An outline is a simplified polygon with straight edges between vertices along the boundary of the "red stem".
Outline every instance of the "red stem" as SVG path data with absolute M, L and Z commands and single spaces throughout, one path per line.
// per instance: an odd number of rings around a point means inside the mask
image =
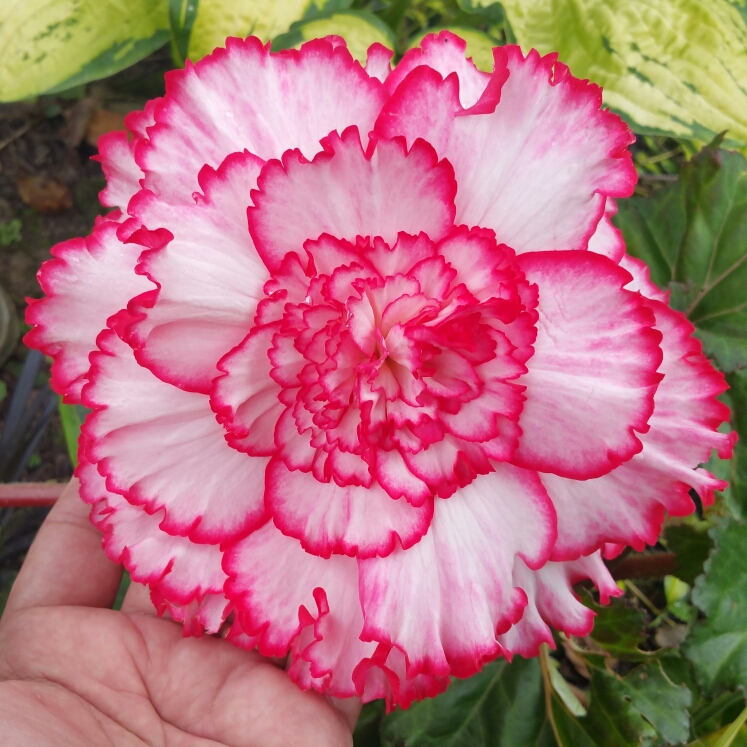
M 616 580 L 633 579 L 660 578 L 675 573 L 677 566 L 676 554 L 669 552 L 658 552 L 660 553 L 629 554 L 619 560 L 609 561 L 608 566 L 612 577 Z
M 25 483 L 0 483 L 0 508 L 15 507 L 25 507 L 52 506 L 60 496 L 67 483 L 59 483 L 51 482 L 39 483 L 27 482 Z
M 676 555 L 670 552 L 631 554 L 607 563 L 614 580 L 661 577 L 674 573 L 676 566 Z M 52 506 L 60 496 L 67 483 L 30 483 L 0 483 L 0 508 L 15 507 Z

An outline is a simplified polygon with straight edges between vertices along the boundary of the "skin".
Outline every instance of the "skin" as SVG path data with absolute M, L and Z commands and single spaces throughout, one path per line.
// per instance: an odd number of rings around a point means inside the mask
M 255 652 L 242 651 L 218 637 L 183 638 L 181 626 L 170 620 L 157 617 L 146 588 L 133 583 L 128 591 L 121 612 L 111 610 L 123 569 L 109 560 L 102 550 L 100 533 L 88 522 L 88 508 L 79 498 L 77 481 L 72 481 L 45 521 L 18 576 L 0 624 L 0 720 L 3 746 L 115 747 L 281 747 L 351 747 L 351 731 L 360 709 L 359 703 L 329 700 L 314 692 L 303 692 L 275 665 Z

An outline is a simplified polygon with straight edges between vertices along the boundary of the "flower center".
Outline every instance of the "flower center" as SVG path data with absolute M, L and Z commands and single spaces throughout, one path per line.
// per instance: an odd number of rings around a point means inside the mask
M 255 330 L 272 343 L 267 351 L 271 377 L 280 388 L 276 398 L 287 408 L 275 435 L 278 454 L 290 468 L 312 471 L 318 480 L 367 485 L 375 478 L 395 497 L 405 494 L 387 486 L 386 469 L 400 468 L 428 486 L 428 490 L 446 495 L 490 468 L 489 457 L 505 457 L 515 445 L 522 390 L 511 381 L 521 375 L 533 338 L 533 295 L 520 272 L 512 266 L 513 253 L 487 236 L 456 228 L 456 236 L 436 244 L 423 234 L 415 238 L 402 233 L 394 248 L 379 240 L 359 240 L 355 245 L 325 235 L 304 245 L 306 258 L 290 252 L 265 288 L 266 298 L 259 306 Z M 434 461 L 445 464 L 446 476 L 429 477 L 422 463 Z

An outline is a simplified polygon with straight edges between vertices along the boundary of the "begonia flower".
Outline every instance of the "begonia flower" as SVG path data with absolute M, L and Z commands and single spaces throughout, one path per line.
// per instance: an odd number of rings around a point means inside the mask
M 91 236 L 58 245 L 38 276 L 47 298 L 30 303 L 28 344 L 53 356 L 52 383 L 67 401 L 93 408 L 83 428 L 77 474 L 108 553 L 151 589 L 153 600 L 195 635 L 229 626 L 228 639 L 269 656 L 288 657 L 288 673 L 299 685 L 339 697 L 386 698 L 391 707 L 435 694 L 498 656 L 535 655 L 554 629 L 581 636 L 590 631 L 593 616 L 572 591 L 577 580 L 592 579 L 603 601 L 619 593 L 601 558 L 606 547 L 655 543 L 665 516 L 692 513 L 691 488 L 707 503 L 724 484 L 699 467 L 714 449 L 727 458 L 735 437 L 717 431 L 729 412 L 717 399 L 726 383 L 703 355 L 689 323 L 650 281 L 644 264 L 628 256 L 612 221 L 616 199 L 631 196 L 637 176 L 628 149 L 634 137 L 618 116 L 601 108 L 601 89 L 574 77 L 558 59 L 510 46 L 495 48 L 492 74 L 477 71 L 457 36 L 445 32 L 427 37 L 392 70 L 389 51 L 375 44 L 362 68 L 337 38 L 309 42 L 299 49 L 273 54 L 256 39 L 230 39 L 209 57 L 167 76 L 166 94 L 126 120 L 128 131 L 102 137 L 99 157 L 108 181 L 101 202 L 116 210 L 98 221 Z

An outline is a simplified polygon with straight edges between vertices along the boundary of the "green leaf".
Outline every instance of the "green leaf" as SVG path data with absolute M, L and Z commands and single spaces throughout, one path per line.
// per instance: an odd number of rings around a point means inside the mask
M 734 448 L 732 458 L 728 460 L 721 459 L 716 452 L 712 453 L 709 459 L 703 466 L 718 479 L 728 482 L 727 487 L 722 491 L 719 503 L 723 504 L 731 515 L 747 522 L 747 451 L 743 440 L 738 440 Z M 719 428 L 719 432 L 729 432 L 733 430 L 731 423 L 724 423 Z M 727 393 L 720 398 L 730 407 L 733 416 L 734 411 Z
M 687 747 L 721 747 L 720 740 L 727 731 L 729 727 L 725 727 L 716 733 L 698 740 L 697 740 Z M 742 725 L 739 729 L 733 736 L 733 740 L 730 742 L 728 747 L 747 747 L 747 727 Z
M 78 463 L 78 444 L 82 422 L 85 420 L 86 415 L 90 410 L 84 406 L 78 405 L 69 405 L 64 403 L 60 397 L 59 402 L 59 409 L 63 430 L 64 437 L 70 458 L 71 462 L 75 468 Z
M 638 647 L 648 637 L 645 631 L 646 621 L 646 614 L 641 610 L 631 606 L 622 598 L 613 598 L 609 605 L 600 605 L 595 602 L 587 590 L 582 595 L 582 602 L 596 613 L 591 637 L 597 644 L 614 657 L 633 661 L 642 659 L 649 656 Z
M 747 443 L 742 437 L 735 446 L 733 456 L 729 463 L 730 467 L 730 473 L 728 477 L 730 484 L 727 489 L 728 497 L 726 504 L 732 514 L 743 521 L 747 521 Z
M 739 437 L 729 464 L 730 470 L 726 478 L 730 482 L 725 497 L 725 502 L 731 513 L 739 519 L 747 520 L 747 370 L 743 369 L 734 371 L 727 375 L 727 379 L 730 389 L 728 393 L 731 405 L 732 424 Z
M 0 223 L 0 246 L 7 246 L 12 243 L 20 241 L 22 237 L 21 232 L 22 224 L 21 220 L 16 218 L 4 223 Z
M 503 22 L 505 18 L 504 9 L 500 2 L 495 2 L 495 0 L 457 0 L 458 6 L 466 12 L 477 14 L 487 19 L 490 23 L 499 24 Z
M 187 57 L 191 34 L 198 11 L 199 0 L 169 0 L 169 19 L 171 31 L 171 41 L 172 55 L 177 65 L 183 65 Z
M 0 101 L 11 101 L 63 90 L 116 73 L 153 52 L 170 39 L 167 0 L 129 0 L 125 3 L 96 0 L 4 0 L 0 5 Z
M 466 56 L 472 59 L 477 68 L 486 72 L 492 72 L 494 65 L 492 49 L 499 44 L 497 40 L 485 33 L 476 29 L 457 27 L 449 27 L 449 30 L 467 42 Z M 409 49 L 418 46 L 426 34 L 435 33 L 442 29 L 433 28 L 414 37 L 410 44 Z
M 385 702 L 382 700 L 376 700 L 365 704 L 362 709 L 359 717 L 357 721 L 353 735 L 353 741 L 354 747 L 381 747 L 380 730 L 380 724 L 385 712 Z
M 587 710 L 573 691 L 569 683 L 565 679 L 559 671 L 560 663 L 554 658 L 548 657 L 550 681 L 553 689 L 564 705 L 573 716 L 579 717 L 587 715 Z
M 636 668 L 624 679 L 605 669 L 603 657 L 589 656 L 590 676 L 587 716 L 575 717 L 565 705 L 553 687 L 551 694 L 550 707 L 560 747 L 633 747 L 659 739 L 669 744 L 682 744 L 689 736 L 689 717 L 687 710 L 693 697 L 687 686 L 673 683 L 662 669 L 659 662 L 650 662 Z
M 706 691 L 712 693 L 744 686 L 747 681 L 747 565 L 745 561 L 745 544 L 747 540 L 747 525 L 735 519 L 729 519 L 711 532 L 715 548 L 706 564 L 706 574 L 697 579 L 692 594 L 692 601 L 705 615 L 705 619 L 696 623 L 687 638 L 683 647 L 684 654 L 693 663 L 697 680 Z
M 636 132 L 708 141 L 717 133 L 728 130 L 729 141 L 742 147 L 747 141 L 747 26 L 738 9 L 725 0 L 594 0 L 501 0 L 511 27 L 520 45 L 526 49 L 534 47 L 544 54 L 555 51 L 577 77 L 589 79 L 603 86 L 605 104 L 625 117 Z
M 365 63 L 367 51 L 370 45 L 377 42 L 393 50 L 395 42 L 391 29 L 374 15 L 356 11 L 343 11 L 316 15 L 311 20 L 294 23 L 289 32 L 276 38 L 273 43 L 273 50 L 285 49 L 298 46 L 311 39 L 334 35 L 344 37 L 351 55 L 360 62 Z
M 744 290 L 747 286 L 747 245 L 744 239 L 747 229 L 747 161 L 739 154 L 708 146 L 682 167 L 679 181 L 655 192 L 648 197 L 620 201 L 615 223 L 621 229 L 630 253 L 646 261 L 650 268 L 652 280 L 660 286 L 672 288 L 672 303 L 684 310 L 695 325 L 707 355 L 713 356 L 721 369 L 728 372 L 747 365 L 747 301 Z
M 727 692 L 712 700 L 701 699 L 692 710 L 692 732 L 698 736 L 706 736 L 727 727 L 737 718 L 745 705 L 744 694 L 734 692 Z
M 669 744 L 682 744 L 688 739 L 690 728 L 688 709 L 691 704 L 692 694 L 686 686 L 673 683 L 662 669 L 660 662 L 649 662 L 638 667 L 621 680 L 624 690 L 632 705 L 655 729 L 659 737 Z
M 713 541 L 707 532 L 711 525 L 705 522 L 689 522 L 678 525 L 669 526 L 664 530 L 663 540 L 667 548 L 676 555 L 677 561 L 674 575 L 682 581 L 692 586 L 695 580 L 703 571 L 703 566 L 713 545 Z
M 227 37 L 243 37 L 251 35 L 256 36 L 263 41 L 268 41 L 289 31 L 291 25 L 303 19 L 307 14 L 325 9 L 326 5 L 322 0 L 243 0 L 222 0 L 218 2 L 204 0 L 198 5 L 188 44 L 188 58 L 195 62 L 210 53 L 217 47 L 224 46 Z
M 722 736 L 716 743 L 715 747 L 731 747 L 735 741 L 744 724 L 747 719 L 747 708 L 745 708 L 736 721 L 727 728 Z
M 542 733 L 548 729 L 545 719 L 541 672 L 537 659 L 526 660 L 516 656 L 511 664 L 502 660 L 486 665 L 480 673 L 466 680 L 455 680 L 444 694 L 415 704 L 405 711 L 396 711 L 384 719 L 382 726 L 382 746 L 392 747 L 534 747 Z
M 732 404 L 732 424 L 739 435 L 741 442 L 747 441 L 747 370 L 738 370 L 727 375 L 727 381 L 730 387 L 729 394 Z
M 6 382 L 2 380 L 0 380 L 0 404 L 7 396 L 8 391 Z
M 12 300 L 0 285 L 0 365 L 2 365 L 13 352 L 17 344 L 20 333 L 20 328 L 19 321 L 15 306 Z

